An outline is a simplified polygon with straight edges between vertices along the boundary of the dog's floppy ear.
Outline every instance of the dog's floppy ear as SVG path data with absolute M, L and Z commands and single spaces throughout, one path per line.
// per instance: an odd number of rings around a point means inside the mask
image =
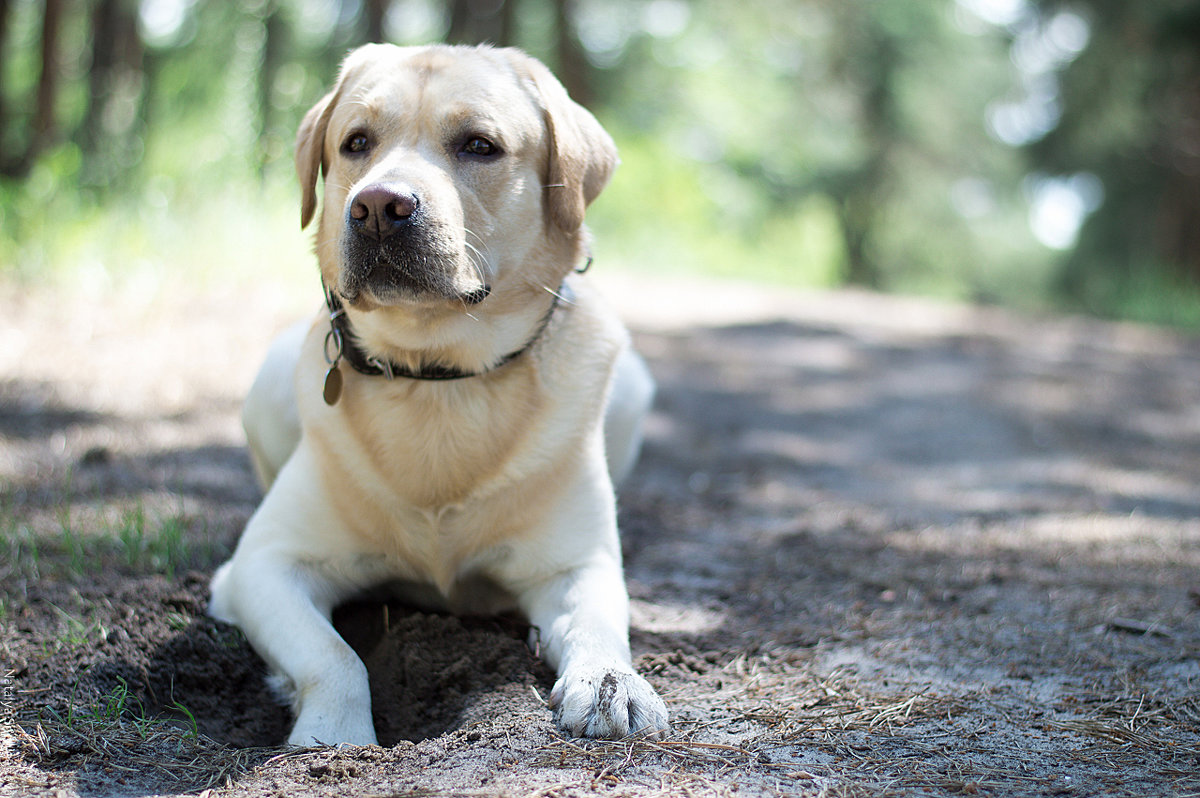
M 586 208 L 606 185 L 619 161 L 615 145 L 609 135 L 590 112 L 572 100 L 563 86 L 541 62 L 517 50 L 508 50 L 509 55 L 531 82 L 544 113 L 548 137 L 548 164 L 545 174 L 544 207 L 550 221 L 566 232 L 574 232 L 582 225 Z
M 301 212 L 301 228 L 307 227 L 315 214 L 317 202 L 316 185 L 319 173 L 328 168 L 324 158 L 324 141 L 330 117 L 340 91 L 340 81 L 338 86 L 315 104 L 306 114 L 298 130 L 295 152 L 295 163 L 302 193 Z
M 315 213 L 317 204 L 316 183 L 321 172 L 327 172 L 329 166 L 324 157 L 324 148 L 326 133 L 332 114 L 351 75 L 359 72 L 363 58 L 359 55 L 377 46 L 366 45 L 350 53 L 344 61 L 337 81 L 333 89 L 314 105 L 305 115 L 298 130 L 295 151 L 295 163 L 302 191 L 301 216 L 302 229 L 310 223 Z

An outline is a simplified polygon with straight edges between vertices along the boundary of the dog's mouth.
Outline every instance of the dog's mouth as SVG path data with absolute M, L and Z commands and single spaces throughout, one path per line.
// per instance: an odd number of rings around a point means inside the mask
M 478 269 L 467 263 L 465 269 L 463 256 L 424 251 L 419 247 L 391 245 L 388 241 L 381 244 L 351 234 L 345 243 L 338 292 L 349 305 L 367 303 L 381 305 L 393 305 L 409 303 L 456 302 L 471 306 L 480 304 L 491 294 L 491 288 Z

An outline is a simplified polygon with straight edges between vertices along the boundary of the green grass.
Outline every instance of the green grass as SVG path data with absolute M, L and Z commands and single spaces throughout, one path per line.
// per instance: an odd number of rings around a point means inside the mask
M 199 737 L 198 725 L 194 714 L 184 705 L 175 699 L 172 699 L 171 708 L 186 718 L 188 729 L 186 736 L 195 739 Z
M 191 560 L 191 549 L 186 535 L 187 523 L 181 515 L 173 515 L 149 525 L 144 507 L 139 504 L 124 512 L 113 533 L 122 562 L 130 570 L 142 572 L 162 572 L 170 579 Z
M 164 792 L 194 794 L 222 786 L 229 787 L 238 777 L 284 751 L 278 748 L 237 748 L 213 741 L 200 731 L 193 711 L 172 697 L 159 714 L 150 712 L 126 681 L 120 678 L 108 692 L 81 699 L 79 682 L 73 687 L 65 712 L 46 707 L 18 719 L 27 732 L 24 756 L 47 770 L 93 770 L 155 773 Z
M 207 544 L 196 546 L 195 522 L 180 512 L 160 516 L 149 512 L 139 503 L 121 510 L 115 521 L 108 521 L 102 516 L 84 521 L 73 511 L 71 502 L 64 500 L 56 515 L 55 529 L 38 533 L 31 524 L 13 517 L 7 511 L 2 529 L 0 576 L 8 578 L 20 576 L 31 580 L 75 578 L 92 575 L 113 569 L 132 574 L 159 573 L 171 579 L 188 568 L 205 565 L 217 555 Z
M 203 290 L 235 280 L 268 278 L 283 291 L 290 280 L 316 277 L 310 235 L 299 230 L 299 192 L 291 178 L 213 182 L 210 178 L 188 182 L 187 177 L 151 176 L 125 192 L 103 196 L 74 187 L 74 167 L 48 158 L 38 163 L 29 179 L 20 184 L 0 183 L 0 279 L 12 286 L 51 286 L 95 297 L 116 293 L 150 302 L 167 290 Z
M 43 559 L 42 548 L 39 538 L 28 526 L 18 524 L 15 520 L 11 520 L 4 532 L 3 566 L 0 570 L 0 574 L 23 573 L 34 579 L 40 578 Z
M 102 740 L 113 736 L 132 737 L 143 742 L 159 730 L 181 731 L 183 739 L 198 739 L 199 733 L 196 718 L 189 709 L 173 697 L 168 709 L 178 714 L 179 718 L 162 717 L 148 713 L 142 700 L 132 692 L 127 681 L 118 675 L 116 685 L 108 692 L 89 702 L 77 702 L 78 682 L 72 692 L 65 717 L 49 709 L 52 720 L 64 730 L 81 738 Z M 180 720 L 184 723 L 184 729 L 179 729 Z
M 48 653 L 64 649 L 70 650 L 77 649 L 97 641 L 107 639 L 108 631 L 99 620 L 88 620 L 79 617 L 51 603 L 51 608 L 59 618 L 59 632 L 53 640 L 45 644 L 48 649 Z

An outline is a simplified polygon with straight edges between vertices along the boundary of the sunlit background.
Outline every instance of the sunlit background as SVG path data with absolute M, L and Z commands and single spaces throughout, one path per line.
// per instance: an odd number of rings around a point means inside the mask
M 314 275 L 308 237 L 298 231 L 298 193 L 291 165 L 291 143 L 298 120 L 332 80 L 341 57 L 356 44 L 379 39 L 405 44 L 445 41 L 519 45 L 544 60 L 615 135 L 624 165 L 590 214 L 598 262 L 612 268 L 715 275 L 815 287 L 854 285 L 1040 310 L 1064 310 L 1200 326 L 1200 4 L 1188 0 L 637 0 L 105 0 L 3 0 L 0 11 L 0 279 L 16 284 L 59 280 L 88 290 L 153 284 L 167 276 L 227 280 L 230 275 Z

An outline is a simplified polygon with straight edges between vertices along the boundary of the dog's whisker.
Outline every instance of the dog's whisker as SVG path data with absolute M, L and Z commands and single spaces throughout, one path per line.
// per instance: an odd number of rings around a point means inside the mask
M 558 299 L 559 301 L 568 305 L 574 305 L 574 302 L 571 297 L 565 295 L 559 291 L 543 284 L 532 283 Z
M 485 256 L 474 245 L 464 241 L 464 245 L 468 263 L 485 291 L 490 291 L 490 286 L 486 274 L 488 270 Z M 466 309 L 471 305 L 464 297 L 461 301 L 463 313 L 466 317 L 478 322 L 478 318 Z
M 477 262 L 473 256 L 471 259 L 472 265 L 479 269 L 489 264 L 488 263 L 486 256 L 481 250 L 473 245 L 469 242 L 464 241 L 464 247 L 469 254 L 478 257 L 478 261 Z
M 484 238 L 469 228 L 464 227 L 465 234 L 472 236 L 477 240 L 478 240 L 483 249 L 487 250 L 487 243 Z
M 335 190 L 345 192 L 348 194 L 352 186 L 348 184 L 336 183 L 332 183 L 326 182 L 326 190 L 334 189 Z
M 479 235 L 467 227 L 464 227 L 464 233 L 468 236 L 474 237 L 479 243 L 478 247 L 470 243 L 470 241 L 464 241 L 464 245 L 471 251 L 477 253 L 480 257 L 482 262 L 487 268 L 488 272 L 494 271 L 489 247 L 483 237 Z
M 486 287 L 489 283 L 487 275 L 494 271 L 491 267 L 485 254 L 469 242 L 464 241 L 465 250 L 468 256 L 467 260 L 482 285 Z

